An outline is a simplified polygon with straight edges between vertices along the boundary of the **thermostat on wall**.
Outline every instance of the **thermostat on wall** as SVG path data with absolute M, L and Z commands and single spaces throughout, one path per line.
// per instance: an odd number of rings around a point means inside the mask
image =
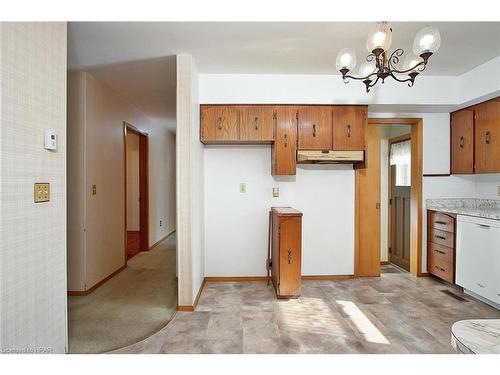
M 57 136 L 54 129 L 48 129 L 46 130 L 45 131 L 45 137 L 44 148 L 48 150 L 57 150 Z

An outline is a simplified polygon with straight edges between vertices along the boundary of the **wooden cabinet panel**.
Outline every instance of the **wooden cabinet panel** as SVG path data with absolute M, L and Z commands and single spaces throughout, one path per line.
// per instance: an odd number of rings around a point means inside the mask
M 449 247 L 431 242 L 428 242 L 427 250 L 430 258 L 434 257 L 435 258 L 442 260 L 441 261 L 453 264 L 454 260 L 454 249 Z
M 278 298 L 282 298 L 299 297 L 301 289 L 301 243 L 302 237 L 301 233 L 302 223 L 302 213 L 290 207 L 274 207 L 272 211 L 272 278 L 276 293 Z
M 470 174 L 474 173 L 474 111 L 465 109 L 452 113 L 450 118 L 451 124 L 451 133 L 450 137 L 451 141 L 451 174 Z
M 275 107 L 274 118 L 274 128 L 275 141 L 272 150 L 272 175 L 296 175 L 296 161 L 297 139 L 297 108 L 292 106 L 280 106 Z
M 239 139 L 239 110 L 233 106 L 201 106 L 201 140 L 203 143 L 230 142 L 237 142 Z
M 427 264 L 428 272 L 450 283 L 454 283 L 455 279 L 455 217 L 446 213 L 429 210 L 427 212 Z
M 331 150 L 332 146 L 332 107 L 328 106 L 305 106 L 298 109 L 298 149 L 303 150 Z
M 454 273 L 453 264 L 444 261 L 436 257 L 430 257 L 428 262 L 429 272 L 442 279 L 451 283 L 455 282 L 454 281 Z
M 269 106 L 253 105 L 251 106 L 240 106 L 240 141 L 245 142 L 249 142 L 253 141 L 260 142 L 273 142 L 273 120 L 274 106 Z
M 367 106 L 333 106 L 333 150 L 365 150 L 364 140 L 365 142 L 365 137 L 364 133 L 367 120 Z
M 454 234 L 452 233 L 433 228 L 429 228 L 428 231 L 429 231 L 429 235 L 428 240 L 434 243 L 440 244 L 444 246 L 450 247 L 454 247 Z
M 475 173 L 496 173 L 500 172 L 500 101 L 493 100 L 481 104 L 475 107 Z
M 428 227 L 437 229 L 449 232 L 454 232 L 455 218 L 447 214 L 433 211 L 428 211 Z

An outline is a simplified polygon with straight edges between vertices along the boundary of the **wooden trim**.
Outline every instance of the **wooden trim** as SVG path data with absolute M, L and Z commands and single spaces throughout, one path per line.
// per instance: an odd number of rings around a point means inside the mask
M 149 250 L 153 249 L 155 247 L 160 243 L 165 240 L 169 237 L 174 233 L 176 232 L 176 229 L 173 230 L 149 247 Z
M 423 156 L 423 122 L 422 118 L 368 118 L 368 125 L 400 125 L 404 124 L 411 125 L 411 153 L 412 157 L 411 174 L 412 183 L 411 190 L 411 222 L 410 226 L 411 230 L 410 237 L 410 273 L 416 276 L 422 276 L 422 203 L 423 199 L 422 195 L 423 165 L 422 154 Z M 360 241 L 359 240 L 360 232 L 358 223 L 361 214 L 359 203 L 360 187 L 356 183 L 355 192 L 355 247 L 354 256 L 355 262 L 354 266 L 355 272 L 355 276 L 359 276 L 358 273 L 360 259 L 359 252 Z M 354 173 L 358 174 L 360 170 L 356 169 Z
M 411 133 L 407 133 L 402 135 L 390 138 L 388 140 L 389 145 L 396 143 L 405 142 L 403 141 L 411 140 Z M 390 153 L 390 150 L 389 151 Z
M 392 263 L 389 261 L 382 261 L 380 262 L 381 266 L 384 265 L 389 265 Z
M 89 294 L 101 286 L 106 282 L 126 268 L 126 265 L 124 265 L 97 283 L 89 289 L 84 291 L 68 291 L 67 294 L 69 296 L 84 296 Z
M 178 305 L 177 310 L 177 311 L 184 312 L 194 312 L 194 306 L 188 305 Z
M 307 281 L 323 281 L 321 280 L 328 281 L 338 281 L 352 279 L 356 277 L 353 275 L 304 275 L 300 277 L 302 278 L 300 279 Z
M 196 297 L 193 305 L 178 305 L 177 310 L 177 311 L 188 312 L 194 312 L 197 306 L 203 290 L 205 285 L 207 281 L 206 278 L 204 278 L 200 287 L 198 293 Z
M 262 281 L 267 281 L 267 276 L 231 276 L 227 277 L 226 276 L 222 277 L 205 277 L 205 281 L 208 282 L 243 282 Z

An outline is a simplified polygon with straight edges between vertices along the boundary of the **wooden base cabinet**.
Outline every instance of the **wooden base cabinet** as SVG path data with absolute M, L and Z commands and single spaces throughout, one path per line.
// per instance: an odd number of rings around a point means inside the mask
M 271 210 L 272 229 L 271 256 L 271 265 L 272 281 L 278 298 L 296 298 L 300 296 L 301 288 L 301 242 L 302 236 L 301 232 L 302 224 L 302 213 L 290 207 L 273 207 Z
M 455 283 L 455 234 L 456 230 L 455 217 L 450 214 L 427 210 L 427 264 L 428 272 L 435 276 L 440 278 L 450 283 Z

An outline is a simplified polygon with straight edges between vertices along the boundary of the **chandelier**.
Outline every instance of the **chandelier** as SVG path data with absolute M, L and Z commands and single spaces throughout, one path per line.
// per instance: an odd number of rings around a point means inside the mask
M 430 56 L 438 50 L 440 46 L 441 40 L 440 34 L 437 28 L 433 27 L 425 27 L 416 34 L 413 44 L 413 54 L 408 54 L 401 66 L 400 61 L 404 53 L 403 49 L 399 48 L 389 54 L 389 49 L 392 39 L 392 29 L 388 26 L 387 22 L 380 22 L 369 32 L 366 43 L 366 47 L 369 53 L 364 63 L 360 65 L 357 76 L 347 74 L 354 69 L 356 65 L 356 54 L 354 48 L 345 48 L 339 51 L 336 61 L 336 68 L 341 72 L 344 83 L 348 83 L 350 79 L 363 81 L 366 87 L 366 93 L 380 80 L 384 83 L 385 79 L 389 76 L 399 82 L 407 82 L 409 87 L 413 86 L 415 79 L 426 67 Z

